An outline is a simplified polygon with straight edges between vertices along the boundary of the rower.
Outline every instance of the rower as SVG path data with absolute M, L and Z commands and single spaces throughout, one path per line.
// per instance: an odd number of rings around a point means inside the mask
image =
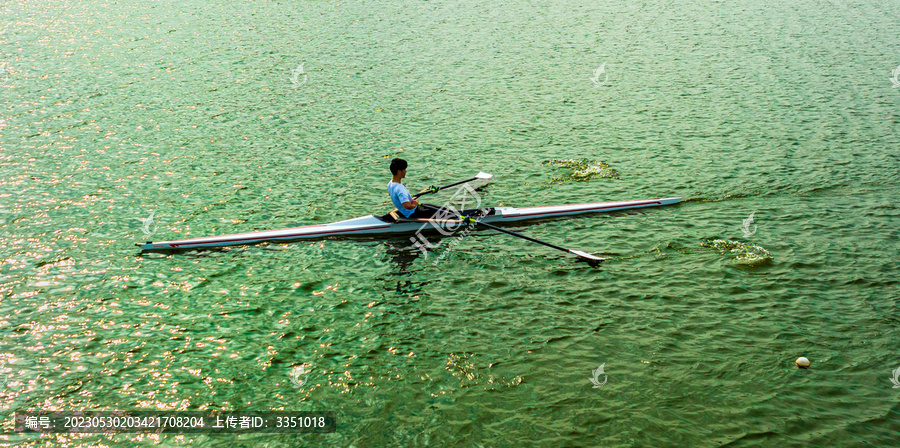
M 402 179 L 406 176 L 408 164 L 405 160 L 399 158 L 395 158 L 391 161 L 390 168 L 392 179 L 388 186 L 388 190 L 392 202 L 404 219 L 426 219 L 431 218 L 434 214 L 434 210 L 426 210 L 427 207 L 420 207 L 421 204 L 410 194 L 408 190 L 402 183 Z
M 476 177 L 441 187 L 431 186 L 414 195 L 410 194 L 407 188 L 402 184 L 402 180 L 406 176 L 408 164 L 404 159 L 394 158 L 391 163 L 390 167 L 392 178 L 388 185 L 388 191 L 396 209 L 379 219 L 386 222 L 410 221 L 425 222 L 442 222 L 447 223 L 451 222 L 460 223 L 461 216 L 482 217 L 486 214 L 493 214 L 493 210 L 482 209 L 458 210 L 448 203 L 441 207 L 429 204 L 422 203 L 417 200 L 421 195 L 433 194 L 451 187 L 472 183 L 477 188 L 490 181 L 492 175 L 485 173 L 479 173 Z M 469 187 L 470 192 L 473 187 Z

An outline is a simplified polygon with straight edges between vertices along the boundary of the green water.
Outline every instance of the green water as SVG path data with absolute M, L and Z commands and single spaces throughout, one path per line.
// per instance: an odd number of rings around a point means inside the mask
M 4 423 L 0 446 L 342 446 L 346 447 L 667 446 L 892 446 L 900 436 L 900 389 L 892 387 L 891 371 L 900 367 L 898 156 L 900 90 L 889 79 L 900 61 L 898 2 L 796 1 L 549 2 L 545 1 L 295 2 L 17 1 L 0 7 L 0 376 Z M 526 206 L 681 196 L 678 206 L 517 226 L 531 236 L 610 258 L 596 270 L 548 248 L 482 230 L 458 239 L 438 264 L 411 248 L 408 239 L 331 240 L 170 254 L 141 254 L 133 245 L 145 239 L 141 219 L 153 214 L 152 239 L 162 240 L 325 223 L 389 210 L 387 164 L 396 155 L 408 159 L 411 190 L 491 172 L 497 180 L 481 194 L 486 205 Z M 26 435 L 11 433 L 13 410 L 333 410 L 339 430 L 329 435 Z M 548 160 L 590 160 L 618 175 L 577 177 L 572 169 Z M 288 374 L 304 363 L 312 368 L 307 384 L 295 389 Z M 595 389 L 589 379 L 602 363 L 607 383 Z M 799 355 L 813 361 L 806 371 L 792 365 Z

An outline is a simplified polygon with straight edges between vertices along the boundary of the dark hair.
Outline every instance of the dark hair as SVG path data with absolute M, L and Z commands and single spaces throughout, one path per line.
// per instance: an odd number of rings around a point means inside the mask
M 406 169 L 408 165 L 406 161 L 402 159 L 398 158 L 394 158 L 391 162 L 390 166 L 390 170 L 392 175 L 396 175 L 400 171 Z

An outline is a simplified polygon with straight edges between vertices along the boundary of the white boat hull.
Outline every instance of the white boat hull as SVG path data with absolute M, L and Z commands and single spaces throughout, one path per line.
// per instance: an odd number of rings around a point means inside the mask
M 307 239 L 316 239 L 343 236 L 373 236 L 391 234 L 413 233 L 422 229 L 455 228 L 461 225 L 457 223 L 386 222 L 372 215 L 328 224 L 306 226 L 277 230 L 253 232 L 170 241 L 141 243 L 137 245 L 143 250 L 178 250 L 245 245 L 263 242 L 286 242 Z M 522 208 L 504 207 L 493 208 L 493 213 L 480 219 L 483 222 L 496 225 L 512 222 L 531 220 L 650 207 L 669 205 L 679 202 L 681 198 L 664 198 L 643 200 L 533 207 Z

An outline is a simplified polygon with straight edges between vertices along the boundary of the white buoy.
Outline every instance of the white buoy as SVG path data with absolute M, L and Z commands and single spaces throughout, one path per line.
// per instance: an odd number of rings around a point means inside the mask
M 811 364 L 810 360 L 808 358 L 804 357 L 799 357 L 795 362 L 796 365 L 801 368 L 808 368 Z

